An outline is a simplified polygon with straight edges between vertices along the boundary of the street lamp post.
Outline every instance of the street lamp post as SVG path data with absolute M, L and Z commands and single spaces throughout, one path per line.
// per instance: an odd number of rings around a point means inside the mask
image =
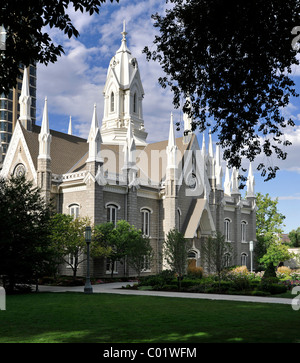
M 92 235 L 91 227 L 89 226 L 87 226 L 85 230 L 85 239 L 87 246 L 87 270 L 86 281 L 84 289 L 84 293 L 91 294 L 89 293 L 93 293 L 93 289 L 91 284 L 90 281 L 90 253 L 89 248 L 91 241 L 91 233 Z
M 250 260 L 251 264 L 251 272 L 253 272 L 253 254 L 252 256 L 253 250 L 253 241 L 250 241 L 249 244 L 250 256 L 251 262 Z

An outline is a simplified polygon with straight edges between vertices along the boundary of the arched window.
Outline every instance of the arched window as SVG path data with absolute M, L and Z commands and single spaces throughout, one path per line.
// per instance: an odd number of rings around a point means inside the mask
M 188 253 L 188 259 L 196 259 L 197 257 L 197 252 L 193 250 L 190 250 Z
M 69 211 L 70 215 L 74 218 L 72 219 L 75 219 L 79 217 L 79 205 L 77 204 L 71 204 L 69 207 Z
M 112 267 L 114 267 L 113 270 L 113 274 L 118 274 L 117 266 L 118 267 L 117 261 L 115 261 L 113 262 L 108 256 L 106 259 L 106 274 L 111 274 L 112 270 Z
M 243 266 L 247 266 L 247 254 L 246 253 L 242 253 L 241 256 L 241 265 Z
M 224 231 L 225 241 L 228 241 L 226 242 L 230 241 L 230 224 L 231 222 L 229 218 L 226 218 L 224 221 Z
M 224 258 L 224 265 L 225 267 L 229 267 L 231 264 L 231 255 L 229 253 L 225 253 Z
M 246 221 L 242 221 L 241 224 L 241 242 L 246 242 L 247 240 L 247 223 Z
M 110 103 L 110 111 L 113 112 L 114 112 L 115 104 L 114 96 L 114 92 L 111 92 Z
M 108 204 L 106 205 L 107 211 L 107 222 L 112 222 L 116 227 L 117 219 L 117 210 L 119 209 L 117 205 L 113 204 Z
M 136 113 L 137 111 L 137 95 L 138 94 L 134 93 L 133 102 L 133 112 Z
M 150 213 L 151 213 L 149 209 L 144 208 L 141 210 L 142 220 L 142 231 L 143 235 L 148 236 L 150 236 Z

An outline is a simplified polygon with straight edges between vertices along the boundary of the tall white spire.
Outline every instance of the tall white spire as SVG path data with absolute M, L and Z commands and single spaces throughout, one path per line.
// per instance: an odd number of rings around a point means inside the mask
M 231 179 L 232 187 L 231 194 L 240 194 L 239 186 L 238 175 L 238 171 L 235 166 L 234 168 L 233 166 L 232 177 L 232 181 Z
M 252 168 L 252 164 L 250 161 L 248 176 L 246 186 L 247 184 L 247 193 L 246 197 L 249 198 L 255 197 L 255 181 Z
M 72 132 L 72 118 L 70 115 L 68 130 L 68 134 L 70 135 L 74 134 Z
M 121 46 L 117 52 L 117 53 L 122 52 L 128 52 L 130 55 L 131 53 L 127 46 L 127 41 L 126 36 L 128 33 L 126 31 L 126 22 L 127 21 L 123 20 L 123 31 L 121 32 L 122 36 Z
M 21 94 L 19 98 L 20 110 L 20 115 L 19 119 L 24 128 L 30 131 L 31 131 L 32 126 L 31 113 L 31 98 L 29 88 L 29 84 L 28 69 L 24 66 Z
M 213 152 L 213 146 L 212 137 L 211 130 L 209 130 L 209 141 L 208 154 L 210 158 L 213 158 L 214 157 Z
M 170 169 L 170 168 L 177 169 L 177 159 L 176 161 L 177 148 L 175 138 L 175 133 L 173 119 L 173 114 L 171 113 L 170 121 L 169 134 L 168 145 L 166 149 L 167 153 L 167 168 Z
M 216 177 L 215 163 L 216 161 L 214 157 L 213 148 L 213 144 L 211 130 L 209 130 L 209 136 L 208 155 L 208 175 L 209 179 L 215 179 Z
M 216 149 L 216 166 L 215 164 L 216 172 L 215 170 L 216 178 L 216 185 L 217 189 L 222 189 L 222 185 L 223 171 L 221 164 L 221 155 L 220 146 L 221 145 L 217 144 Z
M 228 164 L 227 162 L 225 174 L 224 189 L 224 194 L 229 195 L 230 197 L 231 193 L 231 187 L 230 174 Z
M 94 105 L 93 116 L 92 118 L 90 130 L 87 142 L 89 143 L 89 156 L 87 160 L 87 162 L 102 162 L 102 160 L 100 156 L 100 150 L 102 141 L 98 123 L 97 112 L 97 108 L 95 103 Z
M 205 136 L 203 132 L 202 141 L 202 149 L 201 149 L 203 157 L 204 156 L 206 156 L 206 149 Z
M 46 96 L 44 106 L 42 123 L 40 132 L 39 137 L 39 154 L 38 158 L 43 159 L 51 159 L 50 154 L 50 146 L 52 138 L 50 134 L 49 124 L 48 113 L 48 109 L 47 98 Z

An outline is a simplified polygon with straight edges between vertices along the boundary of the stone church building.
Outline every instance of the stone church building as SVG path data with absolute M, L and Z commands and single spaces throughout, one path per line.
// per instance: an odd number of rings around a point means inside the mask
M 30 116 L 30 108 L 31 100 L 26 69 L 25 68 L 22 91 L 19 102 L 21 115 L 14 131 L 1 172 L 2 178 L 23 173 L 39 187 L 46 200 L 53 200 L 58 213 L 70 214 L 74 216 L 89 216 L 95 225 L 109 221 L 115 223 L 119 220 L 126 220 L 149 236 L 154 253 L 154 258 L 151 264 L 146 259 L 143 273 L 154 274 L 165 268 L 161 260 L 162 244 L 166 234 L 175 227 L 190 241 L 189 260 L 193 266 L 202 266 L 201 255 L 201 242 L 216 231 L 221 231 L 232 245 L 234 253 L 230 256 L 226 256 L 228 265 L 245 265 L 250 268 L 249 241 L 255 241 L 256 209 L 254 190 L 254 178 L 250 164 L 246 197 L 242 199 L 238 184 L 238 171 L 233 169 L 231 175 L 228 167 L 223 174 L 219 145 L 214 151 L 211 133 L 208 137 L 208 147 L 206 147 L 205 134 L 200 148 L 196 135 L 191 131 L 191 119 L 184 114 L 184 136 L 175 139 L 174 121 L 171 113 L 168 139 L 152 143 L 147 143 L 147 120 L 143 119 L 144 92 L 137 59 L 133 56 L 127 46 L 125 29 L 120 47 L 112 58 L 108 67 L 106 82 L 104 86 L 104 112 L 101 128 L 98 122 L 96 105 L 94 107 L 88 140 L 72 135 L 71 123 L 67 134 L 50 129 L 51 123 L 48 118 L 47 100 L 46 98 L 41 126 L 33 125 Z M 109 259 L 95 259 L 91 264 L 91 276 L 102 277 L 110 273 L 111 266 Z M 124 261 L 115 265 L 115 273 L 119 276 L 136 275 Z M 81 264 L 77 275 L 85 275 L 85 265 Z M 72 274 L 71 270 L 63 265 L 61 273 Z

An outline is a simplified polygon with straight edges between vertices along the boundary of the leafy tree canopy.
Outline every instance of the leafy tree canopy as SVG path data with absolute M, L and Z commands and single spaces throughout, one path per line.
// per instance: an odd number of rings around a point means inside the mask
M 85 230 L 87 226 L 90 226 L 91 222 L 90 218 L 86 217 L 74 218 L 69 215 L 56 213 L 58 214 L 53 215 L 50 221 L 50 236 L 53 248 L 57 256 L 57 260 L 58 264 L 62 262 L 66 263 L 73 271 L 73 278 L 75 279 L 77 274 L 78 266 L 86 260 L 85 256 L 86 252 Z
M 73 7 L 75 11 L 88 12 L 92 15 L 94 13 L 99 13 L 99 7 L 107 0 L 6 0 L 2 0 L 0 8 L 0 25 L 3 25 L 7 33 L 5 49 L 0 55 L 0 92 L 8 93 L 9 89 L 15 86 L 17 76 L 20 75 L 19 64 L 27 65 L 39 62 L 47 65 L 50 62 L 55 63 L 57 59 L 64 51 L 62 46 L 55 44 L 43 27 L 56 28 L 64 33 L 70 38 L 73 36 L 78 37 L 79 33 L 73 24 L 67 11 L 69 6 Z
M 280 243 L 273 243 L 268 247 L 267 251 L 264 255 L 260 260 L 260 263 L 264 264 L 266 267 L 270 265 L 272 265 L 276 267 L 281 262 L 288 260 L 293 257 L 293 254 L 288 251 L 288 246 L 285 245 Z
M 24 176 L 20 177 L 12 177 L 9 179 L 0 179 L 0 275 L 5 275 L 8 280 L 8 289 L 13 291 L 15 287 L 16 283 L 24 283 L 31 282 L 45 273 L 49 273 L 53 266 L 53 260 L 54 256 L 49 235 L 49 223 L 51 212 L 42 198 L 38 189 L 33 187 L 32 182 L 26 181 Z
M 278 199 L 273 200 L 269 194 L 264 195 L 260 193 L 256 193 L 256 203 L 257 207 L 256 216 L 256 234 L 258 239 L 261 236 L 265 236 L 266 239 L 269 240 L 281 234 L 283 230 L 282 229 L 285 218 L 285 216 L 279 212 L 277 207 L 278 203 Z
M 186 271 L 188 255 L 189 245 L 188 247 L 187 241 L 182 234 L 178 230 L 174 228 L 168 232 L 163 244 L 163 257 L 169 268 L 179 275 L 179 277 L 182 277 Z
M 294 247 L 300 247 L 300 227 L 299 227 L 295 230 L 291 230 L 293 231 L 289 232 L 289 237 L 291 242 L 291 246 Z
M 162 87 L 170 87 L 174 95 L 173 104 L 179 108 L 184 97 L 185 101 L 183 110 L 193 116 L 193 129 L 199 128 L 201 132 L 209 127 L 218 134 L 219 142 L 224 151 L 224 157 L 230 165 L 239 168 L 243 157 L 252 160 L 261 153 L 269 157 L 273 155 L 284 160 L 287 155 L 285 147 L 291 143 L 283 138 L 284 128 L 295 125 L 291 119 L 286 120 L 279 110 L 288 104 L 291 96 L 298 96 L 295 91 L 293 81 L 290 77 L 292 64 L 300 64 L 296 58 L 297 49 L 290 44 L 295 36 L 291 34 L 292 29 L 298 25 L 300 2 L 296 0 L 249 0 L 245 1 L 235 0 L 230 1 L 224 0 L 165 0 L 173 4 L 163 16 L 156 14 L 152 16 L 155 21 L 154 25 L 159 31 L 152 46 L 144 49 L 148 59 L 158 61 L 166 75 L 158 80 Z M 276 176 L 277 166 L 267 166 L 262 163 L 257 166 L 267 181 Z

